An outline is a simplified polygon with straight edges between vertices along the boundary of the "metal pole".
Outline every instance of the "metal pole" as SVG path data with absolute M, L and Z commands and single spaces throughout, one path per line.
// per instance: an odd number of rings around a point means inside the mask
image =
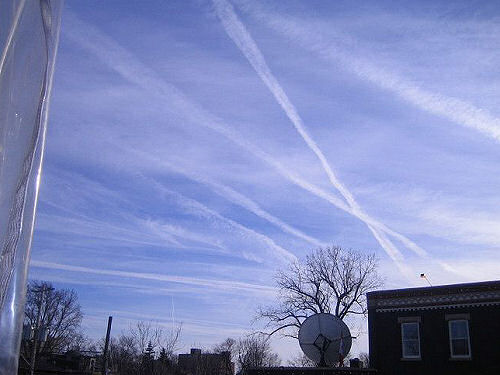
M 112 316 L 109 316 L 108 320 L 107 331 L 106 335 L 104 351 L 103 356 L 103 369 L 104 375 L 107 375 L 107 368 L 108 364 L 107 363 L 108 351 L 110 336 L 112 321 Z

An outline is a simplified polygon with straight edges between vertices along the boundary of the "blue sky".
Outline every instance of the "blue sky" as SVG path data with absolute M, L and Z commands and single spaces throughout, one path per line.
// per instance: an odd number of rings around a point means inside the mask
M 251 323 L 257 307 L 275 301 L 273 274 L 292 260 L 304 257 L 310 250 L 329 243 L 376 253 L 388 288 L 426 285 L 418 274 L 425 272 L 433 284 L 487 280 L 500 278 L 500 194 L 500 113 L 497 105 L 500 96 L 499 7 L 492 2 L 393 2 L 249 1 L 65 1 L 30 272 L 30 276 L 77 290 L 85 314 L 84 327 L 93 338 L 104 333 L 107 315 L 114 315 L 114 333 L 118 333 L 136 320 L 155 320 L 168 327 L 174 322 L 183 322 L 183 350 L 193 346 L 209 347 L 228 336 L 238 337 L 260 326 Z M 351 328 L 359 336 L 352 351 L 367 351 L 365 322 L 351 322 Z M 299 350 L 295 342 L 275 340 L 274 346 L 285 359 Z

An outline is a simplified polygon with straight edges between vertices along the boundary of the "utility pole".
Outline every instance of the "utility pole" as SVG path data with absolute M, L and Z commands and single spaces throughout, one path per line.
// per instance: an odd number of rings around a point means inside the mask
M 109 316 L 108 320 L 107 331 L 106 335 L 104 351 L 103 356 L 103 375 L 107 375 L 108 371 L 107 367 L 108 367 L 107 359 L 108 355 L 108 351 L 110 336 L 112 321 L 112 316 Z
M 39 337 L 40 331 L 40 323 L 42 308 L 44 304 L 45 293 L 54 289 L 54 288 L 43 285 L 40 289 L 32 291 L 35 293 L 41 293 L 41 297 L 38 306 L 37 316 L 33 334 L 33 344 L 31 357 L 30 362 L 30 375 L 34 375 L 36 359 L 36 354 L 38 341 L 42 338 Z

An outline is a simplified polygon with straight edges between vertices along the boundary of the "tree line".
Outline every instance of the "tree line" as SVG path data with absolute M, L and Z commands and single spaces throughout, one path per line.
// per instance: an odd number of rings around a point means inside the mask
M 25 308 L 25 322 L 20 357 L 26 368 L 33 365 L 33 372 L 40 368 L 32 358 L 38 358 L 38 362 L 56 353 L 77 352 L 96 357 L 98 362 L 96 367 L 99 368 L 103 362 L 102 355 L 105 343 L 104 338 L 94 341 L 85 337 L 81 329 L 82 314 L 76 293 L 67 289 L 56 289 L 51 283 L 43 281 L 31 281 L 28 286 L 27 297 Z M 128 375 L 180 375 L 184 373 L 179 366 L 176 353 L 179 349 L 182 327 L 180 323 L 167 330 L 155 322 L 138 321 L 120 334 L 111 337 L 109 346 L 108 367 L 113 374 Z M 261 334 L 254 334 L 237 339 L 229 338 L 209 349 L 203 350 L 203 354 L 221 354 L 228 351 L 230 362 L 234 363 L 237 371 L 256 366 L 276 366 L 280 364 L 279 356 L 272 351 L 268 338 Z M 196 368 L 197 375 L 218 375 L 210 361 L 199 361 Z
M 273 334 L 297 338 L 299 328 L 307 317 L 317 313 L 330 313 L 342 319 L 349 315 L 366 315 L 366 292 L 380 287 L 384 282 L 377 272 L 377 259 L 374 255 L 334 246 L 315 250 L 306 256 L 304 260 L 291 263 L 287 269 L 279 271 L 276 275 L 276 282 L 279 289 L 278 297 L 273 305 L 258 307 L 256 318 L 264 321 L 265 331 L 240 338 L 229 338 L 204 352 L 215 353 L 228 352 L 238 371 L 253 366 L 278 366 L 281 362 L 278 355 L 271 350 L 269 339 Z M 104 339 L 93 342 L 85 337 L 81 329 L 82 314 L 76 293 L 67 289 L 55 289 L 51 283 L 40 281 L 31 281 L 28 286 L 25 313 L 24 329 L 20 360 L 33 367 L 33 358 L 71 350 L 92 353 L 102 353 Z M 138 322 L 119 335 L 112 338 L 110 344 L 109 361 L 114 373 L 126 375 L 155 374 L 180 374 L 175 353 L 179 348 L 182 324 L 167 330 L 151 322 Z M 315 365 L 301 355 L 292 361 L 289 365 Z M 204 373 L 201 368 L 199 375 L 212 375 L 208 367 Z

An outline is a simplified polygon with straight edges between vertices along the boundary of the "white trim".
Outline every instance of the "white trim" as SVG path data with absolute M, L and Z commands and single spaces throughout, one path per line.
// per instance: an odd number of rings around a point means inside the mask
M 421 359 L 420 335 L 420 323 L 416 321 L 412 321 L 414 322 L 402 322 L 401 325 L 401 338 L 402 360 L 410 359 L 419 360 Z M 405 355 L 405 349 L 404 345 L 405 341 L 404 338 L 404 332 L 403 327 L 406 325 L 414 325 L 416 324 L 417 326 L 417 333 L 418 351 L 418 355 Z
M 471 352 L 470 337 L 468 320 L 466 319 L 450 319 L 452 320 L 448 320 L 449 339 L 450 357 L 452 359 L 470 359 L 471 357 Z M 468 355 L 457 355 L 453 354 L 452 335 L 452 333 L 451 326 L 453 322 L 463 322 L 465 323 L 466 331 L 466 335 L 468 347 Z M 463 338 L 454 338 L 457 339 L 465 339 Z

